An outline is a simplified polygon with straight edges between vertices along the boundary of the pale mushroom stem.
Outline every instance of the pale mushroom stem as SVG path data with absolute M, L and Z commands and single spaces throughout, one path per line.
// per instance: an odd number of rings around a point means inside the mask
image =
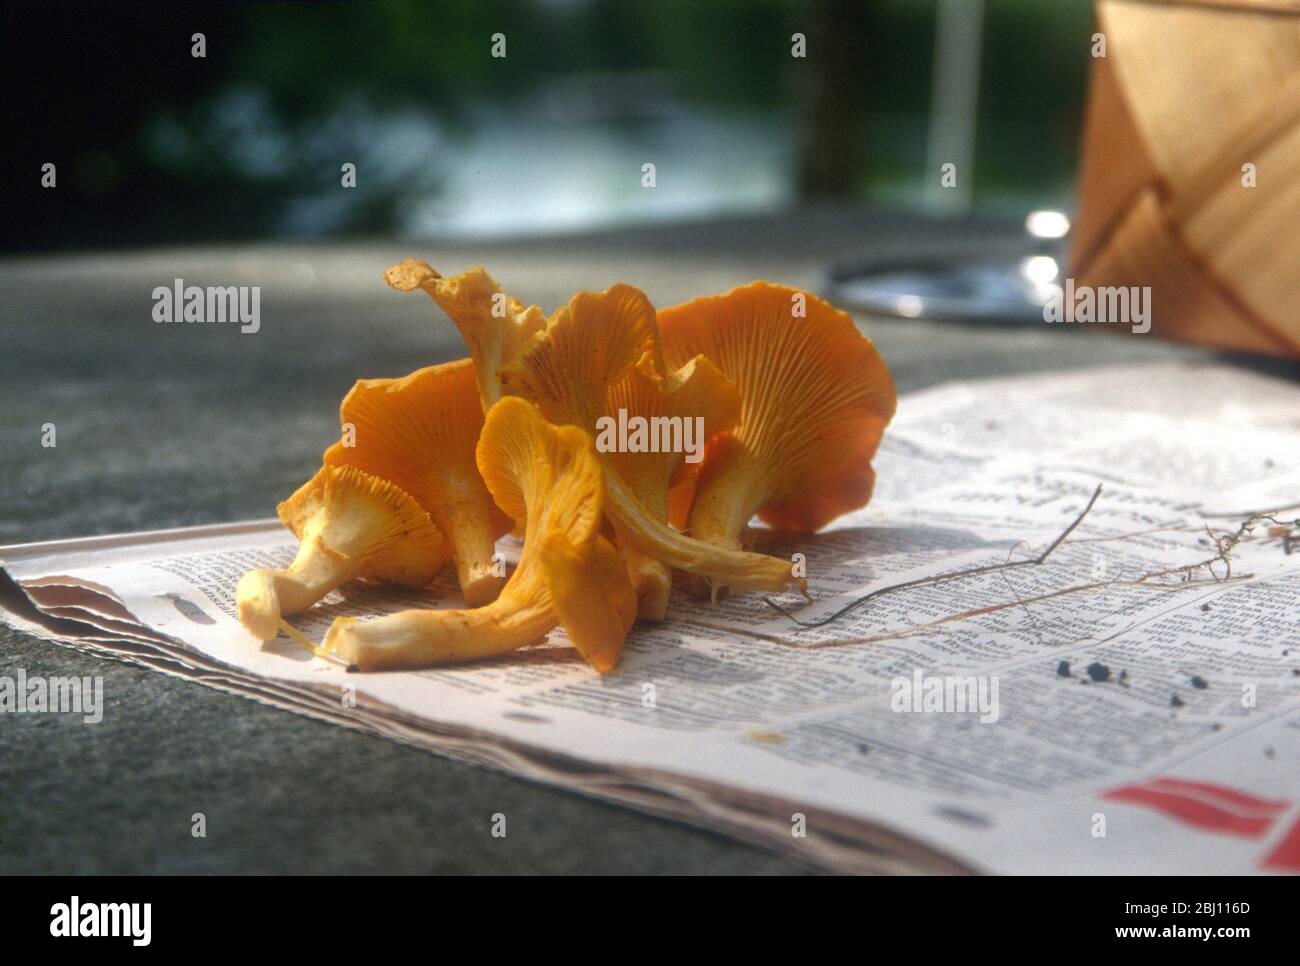
M 733 549 L 742 547 L 741 535 L 763 502 L 763 494 L 751 492 L 743 472 L 736 472 L 729 466 L 699 485 L 688 518 L 688 531 L 693 537 L 714 545 Z
M 607 511 L 638 547 L 668 565 L 707 578 L 713 587 L 728 587 L 737 592 L 762 589 L 776 591 L 801 588 L 804 584 L 802 580 L 793 576 L 789 562 L 782 559 L 712 545 L 682 534 L 664 523 L 651 520 L 615 474 L 610 473 L 606 479 Z
M 688 531 L 692 537 L 714 546 L 735 550 L 742 548 L 741 536 L 752 518 L 765 501 L 765 494 L 754 485 L 755 475 L 746 467 L 744 458 L 738 456 L 729 464 L 702 480 L 696 492 L 688 518 Z M 689 583 L 693 594 L 702 597 L 710 596 L 714 589 L 701 577 L 692 574 Z M 782 566 L 789 572 L 789 563 L 782 560 Z
M 451 543 L 462 596 L 471 607 L 480 607 L 496 599 L 504 584 L 505 578 L 494 573 L 493 557 L 495 550 L 490 521 L 486 508 L 479 501 L 467 500 L 451 504 L 450 511 L 438 522 Z
M 542 638 L 556 625 L 557 619 L 548 599 L 521 605 L 519 601 L 498 597 L 496 601 L 483 607 L 463 610 L 410 610 L 367 621 L 345 618 L 336 618 L 325 638 L 322 647 L 363 671 L 400 669 L 464 662 L 503 654 Z
M 618 528 L 618 546 L 638 600 L 638 617 L 659 622 L 665 620 L 671 587 L 671 571 L 669 567 L 642 551 L 622 528 Z
M 637 616 L 643 619 L 659 622 L 665 620 L 671 591 L 672 575 L 669 567 L 640 548 L 622 526 L 615 526 L 617 547 L 637 598 Z M 644 466 L 641 473 L 625 477 L 616 466 L 615 471 L 628 492 L 654 520 L 666 521 L 669 516 L 668 496 L 673 463 L 663 457 L 650 473 Z
M 325 548 L 316 538 L 302 542 L 292 564 L 284 571 L 263 568 L 248 572 L 239 581 L 237 592 L 240 622 L 260 640 L 272 640 L 279 635 L 281 618 L 304 611 L 332 591 L 353 578 L 360 568 L 362 561 Z

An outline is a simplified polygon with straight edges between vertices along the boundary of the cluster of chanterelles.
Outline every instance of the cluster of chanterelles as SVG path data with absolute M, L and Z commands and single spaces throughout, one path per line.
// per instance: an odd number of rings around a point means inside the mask
M 657 312 L 641 290 L 620 283 L 602 293 L 579 293 L 550 317 L 509 297 L 481 267 L 446 279 L 423 261 L 408 260 L 387 270 L 386 281 L 399 290 L 423 289 L 457 325 L 471 358 L 418 370 L 402 378 L 360 380 L 343 400 L 339 415 L 349 434 L 326 451 L 321 471 L 278 508 L 281 518 L 300 540 L 298 555 L 286 570 L 257 569 L 243 576 L 236 591 L 240 620 L 255 636 L 270 640 L 282 630 L 305 641 L 283 618 L 305 610 L 346 581 L 361 578 L 422 586 L 453 561 L 467 609 L 410 610 L 367 621 L 339 617 L 318 649 L 365 670 L 435 665 L 495 655 L 537 641 L 559 624 L 584 658 L 601 673 L 614 668 L 633 620 L 665 618 L 673 569 L 688 573 L 693 593 L 716 598 L 720 591 L 807 589 L 789 561 L 743 548 L 753 515 L 788 533 L 810 533 L 869 500 L 875 479 L 870 462 L 895 406 L 894 386 L 882 358 L 849 317 L 811 294 L 761 282 Z M 702 462 L 688 463 L 680 447 L 596 447 L 596 426 L 620 410 L 668 426 L 674 417 L 701 421 L 707 443 Z M 512 530 L 523 534 L 520 561 L 506 580 L 495 541 Z

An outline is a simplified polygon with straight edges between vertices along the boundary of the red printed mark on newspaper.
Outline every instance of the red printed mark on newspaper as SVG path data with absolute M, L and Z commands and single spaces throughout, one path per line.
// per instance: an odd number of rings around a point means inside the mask
M 1292 803 L 1282 800 L 1264 799 L 1221 785 L 1168 778 L 1157 779 L 1114 789 L 1104 794 L 1103 798 L 1152 809 L 1186 824 L 1215 833 L 1261 840 L 1270 834 Z M 1300 872 L 1300 821 L 1296 821 L 1287 832 L 1277 847 L 1263 859 L 1262 868 Z

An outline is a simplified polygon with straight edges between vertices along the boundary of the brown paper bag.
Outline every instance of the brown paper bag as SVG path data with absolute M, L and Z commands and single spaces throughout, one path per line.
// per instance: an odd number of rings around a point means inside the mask
M 1180 2 L 1098 0 L 1096 30 L 1105 36 L 1106 56 L 1094 58 L 1085 128 L 1083 166 L 1070 272 L 1077 286 L 1151 286 L 1152 331 L 1167 338 L 1276 355 L 1300 356 L 1300 3 L 1292 0 L 1184 0 Z

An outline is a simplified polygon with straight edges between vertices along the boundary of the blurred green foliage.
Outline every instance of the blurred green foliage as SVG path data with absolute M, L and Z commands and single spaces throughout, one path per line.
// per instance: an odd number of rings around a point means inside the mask
M 864 199 L 907 200 L 921 180 L 931 88 L 934 0 L 393 0 L 372 3 L 120 4 L 7 3 L 0 20 L 10 139 L 5 151 L 10 199 L 4 246 L 7 250 L 390 231 L 411 199 L 437 194 L 446 172 L 437 147 L 401 132 L 427 130 L 432 138 L 473 138 L 483 104 L 502 114 L 529 110 L 534 92 L 551 79 L 589 72 L 654 71 L 668 80 L 676 106 L 769 116 L 772 135 L 808 142 L 818 93 L 817 58 L 830 49 L 842 54 L 833 83 L 843 85 L 836 122 L 854 126 L 845 157 L 830 159 L 855 171 L 849 189 Z M 1065 192 L 1075 169 L 1091 16 L 1089 0 L 986 0 L 975 200 Z M 338 158 L 372 157 L 371 172 L 345 202 L 309 208 L 338 186 Z M 41 163 L 59 164 L 60 192 L 44 192 L 37 185 Z M 790 36 L 808 33 L 808 60 L 790 57 Z M 490 57 L 491 36 L 507 35 L 508 57 Z M 191 57 L 191 35 L 205 33 L 207 57 Z

